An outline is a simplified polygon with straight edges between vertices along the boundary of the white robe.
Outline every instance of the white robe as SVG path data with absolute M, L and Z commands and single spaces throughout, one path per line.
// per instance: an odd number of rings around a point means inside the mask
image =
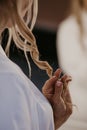
M 83 11 L 82 14 L 82 23 L 84 28 L 83 43 L 85 48 L 85 52 L 82 48 L 80 41 L 80 30 L 75 17 L 73 16 L 68 17 L 68 18 L 61 23 L 58 29 L 57 34 L 57 39 L 56 43 L 58 58 L 60 67 L 62 68 L 65 73 L 67 73 L 72 76 L 72 81 L 70 84 L 70 91 L 72 98 L 73 104 L 74 104 L 78 107 L 73 107 L 73 113 L 69 119 L 60 129 L 61 130 L 87 130 L 87 12 Z
M 53 112 L 51 107 L 49 103 L 45 97 L 43 95 L 30 80 L 26 77 L 22 71 L 17 65 L 7 58 L 1 46 L 0 47 L 0 130 L 54 130 L 54 125 Z

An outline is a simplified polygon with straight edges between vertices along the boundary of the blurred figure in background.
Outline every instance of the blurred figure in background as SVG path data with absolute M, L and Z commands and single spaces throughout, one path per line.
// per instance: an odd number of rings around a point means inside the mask
M 72 0 L 71 5 L 71 9 L 70 14 L 60 25 L 57 32 L 57 45 L 56 43 L 58 58 L 59 64 L 61 68 L 62 68 L 64 73 L 67 73 L 71 75 L 72 77 L 72 82 L 70 85 L 73 87 L 70 87 L 70 91 L 73 98 L 73 103 L 77 106 L 77 110 L 74 106 L 74 111 L 70 119 L 60 129 L 61 130 L 87 130 L 87 117 L 86 113 L 87 107 L 87 100 L 86 102 L 87 96 L 87 0 Z

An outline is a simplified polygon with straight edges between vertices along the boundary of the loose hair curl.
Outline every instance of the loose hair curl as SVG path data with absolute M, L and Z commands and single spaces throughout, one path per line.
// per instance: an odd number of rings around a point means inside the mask
M 31 68 L 27 53 L 28 52 L 30 52 L 31 57 L 36 65 L 41 69 L 46 71 L 49 77 L 53 76 L 52 75 L 53 70 L 51 66 L 47 63 L 49 62 L 44 61 L 40 61 L 39 58 L 39 52 L 36 44 L 36 40 L 32 32 L 33 27 L 34 27 L 37 15 L 38 9 L 38 1 L 36 0 L 29 0 L 27 9 L 26 14 L 26 18 L 22 18 L 19 13 L 18 10 L 17 1 L 19 0 L 0 0 L 0 10 L 2 13 L 2 15 L 0 17 L 2 17 L 2 20 L 0 22 L 0 28 L 2 29 L 5 25 L 9 18 L 11 19 L 12 25 L 11 27 L 8 27 L 9 32 L 9 36 L 6 48 L 5 49 L 6 54 L 9 56 L 9 50 L 11 43 L 12 38 L 17 48 L 22 49 L 20 50 L 24 51 L 25 56 L 29 67 L 29 73 L 31 77 Z

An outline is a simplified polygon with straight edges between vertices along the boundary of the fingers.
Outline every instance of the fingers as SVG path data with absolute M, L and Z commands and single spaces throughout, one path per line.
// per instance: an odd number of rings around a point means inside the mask
M 60 102 L 62 103 L 62 107 L 63 105 L 65 109 L 64 108 L 65 112 L 65 116 L 64 121 L 66 121 L 72 113 L 72 102 L 69 90 L 68 85 L 68 83 L 72 80 L 71 76 L 65 75 L 67 74 L 63 75 L 60 79 L 60 75 L 62 71 L 60 70 L 62 69 L 57 69 L 59 70 L 55 71 L 54 75 L 58 78 L 59 81 L 56 82 L 55 87 L 54 102 L 56 103 L 57 102 L 61 103 Z
M 54 76 L 53 76 L 48 80 L 46 81 L 42 89 L 42 92 L 47 92 L 45 91 L 50 90 L 50 92 L 55 89 L 55 84 L 56 82 L 60 77 L 62 70 L 60 68 L 58 69 L 54 72 Z
M 67 75 L 65 74 L 61 77 L 61 81 L 64 83 L 67 78 Z
M 72 80 L 71 76 L 69 76 L 65 74 L 65 75 L 62 76 L 61 79 L 59 80 L 60 84 L 62 82 L 62 89 L 61 90 L 59 90 L 59 88 L 57 84 L 57 83 L 59 84 L 58 81 L 57 82 L 56 84 L 57 87 L 55 87 L 55 93 L 58 96 L 56 97 L 58 99 L 59 97 L 62 97 L 63 100 L 63 99 L 66 105 L 67 105 L 67 110 L 68 110 L 68 106 L 70 104 L 72 105 L 72 100 L 71 100 L 70 92 L 69 92 L 68 83 Z M 55 73 L 57 75 L 59 74 L 59 70 L 57 70 Z M 62 90 L 62 91 L 61 90 Z M 61 92 L 60 91 L 61 91 Z M 62 92 L 62 93 L 61 93 Z
M 57 81 L 55 85 L 55 92 L 52 99 L 52 103 L 58 106 L 58 108 L 62 108 L 60 109 L 64 110 L 66 109 L 66 106 L 61 96 L 63 89 L 63 83 L 59 81 Z
M 66 75 L 64 75 L 61 79 L 61 80 L 63 83 L 63 88 L 62 97 L 65 103 L 67 103 L 72 104 L 71 98 L 68 86 L 68 84 L 71 80 L 71 77 Z
M 65 76 L 64 74 L 61 78 L 61 81 L 64 82 L 66 81 L 68 84 L 69 81 L 73 81 L 72 80 L 71 76 L 69 76 L 65 74 Z
M 48 90 L 53 90 L 55 84 L 57 80 L 57 77 L 56 76 L 52 76 L 49 80 L 47 80 L 42 88 L 42 92 L 46 92 L 47 94 Z
M 59 99 L 61 96 L 65 102 L 67 102 L 71 103 L 71 100 L 69 91 L 67 87 L 68 87 L 68 84 L 70 80 L 71 82 L 71 77 L 66 75 L 67 74 L 63 75 L 60 79 L 60 77 L 62 70 L 61 69 L 57 69 L 54 73 L 54 77 L 53 75 L 49 80 L 47 80 L 42 88 L 42 91 L 44 95 L 48 95 L 46 94 L 50 95 L 51 98 L 51 95 L 55 95 L 53 96 L 57 99 Z
M 67 90 L 68 84 L 72 79 L 71 76 L 69 76 L 65 74 L 65 75 L 62 76 L 60 81 L 63 82 L 63 88 L 64 92 L 66 88 Z
M 55 85 L 55 96 L 54 94 L 55 98 L 54 96 L 54 102 L 56 105 L 57 107 L 57 103 L 56 103 L 57 101 L 59 105 L 57 109 L 60 108 L 61 108 L 62 112 L 63 114 L 64 112 L 64 116 L 62 116 L 63 118 L 64 123 L 69 117 L 72 113 L 72 103 L 69 91 L 69 88 L 67 88 L 68 83 L 67 80 L 68 82 L 71 78 L 67 76 L 64 75 L 62 78 L 62 83 L 61 81 L 57 81 Z M 65 89 L 64 93 L 63 93 L 63 89 L 64 85 L 66 89 Z M 63 94 L 63 98 L 62 95 L 62 93 Z
M 55 85 L 55 96 L 57 99 L 61 96 L 63 89 L 63 83 L 59 81 L 57 81 Z
M 64 110 L 65 108 L 65 104 L 63 100 L 61 94 L 62 96 L 63 87 L 63 83 L 59 81 L 57 81 L 55 85 L 55 92 L 53 96 L 53 99 L 52 99 L 55 105 L 56 104 L 60 104 L 64 106 Z
M 62 71 L 59 67 L 54 73 L 54 77 L 55 76 L 59 79 Z
M 61 81 L 64 82 L 66 79 L 67 77 L 67 82 L 71 81 L 72 80 L 71 76 L 69 76 L 66 74 L 65 74 L 61 77 Z M 62 72 L 61 68 L 59 68 L 54 72 L 54 76 L 55 76 L 59 79 Z

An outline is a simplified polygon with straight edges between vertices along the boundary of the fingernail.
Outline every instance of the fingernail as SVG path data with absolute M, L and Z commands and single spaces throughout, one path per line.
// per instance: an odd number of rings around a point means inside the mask
M 57 79 L 57 77 L 56 76 L 52 76 L 52 78 Z
M 55 76 L 53 76 L 49 79 L 57 81 L 57 77 Z
M 56 86 L 61 87 L 62 86 L 62 82 L 57 81 L 56 84 Z
M 57 70 L 60 72 L 62 72 L 62 69 L 60 68 Z

